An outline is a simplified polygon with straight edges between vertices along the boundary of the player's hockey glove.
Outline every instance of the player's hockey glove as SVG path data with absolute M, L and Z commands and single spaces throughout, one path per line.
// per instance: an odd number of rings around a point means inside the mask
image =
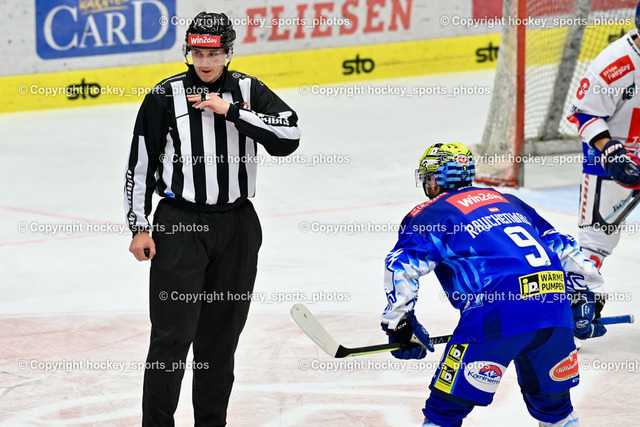
M 602 166 L 611 176 L 614 180 L 623 186 L 634 189 L 640 189 L 640 160 L 635 154 L 629 153 L 621 142 L 614 140 L 609 140 L 603 148 L 602 153 Z
M 602 294 L 595 294 L 590 291 L 577 291 L 571 295 L 571 307 L 574 319 L 574 336 L 579 339 L 584 340 L 590 338 L 599 337 L 605 334 L 608 330 L 598 320 L 600 317 L 602 309 L 604 305 L 605 299 Z
M 395 329 L 389 329 L 387 324 L 381 324 L 383 330 L 387 333 L 390 343 L 399 343 L 403 344 L 401 349 L 390 352 L 393 356 L 399 359 L 423 359 L 426 355 L 426 350 L 434 352 L 434 348 L 430 341 L 429 335 L 425 328 L 417 321 L 413 309 L 406 314 L 406 315 L 398 324 Z

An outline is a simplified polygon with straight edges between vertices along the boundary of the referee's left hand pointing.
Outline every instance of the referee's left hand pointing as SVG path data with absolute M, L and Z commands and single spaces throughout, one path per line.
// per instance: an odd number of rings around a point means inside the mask
M 196 102 L 193 106 L 195 108 L 206 108 L 211 110 L 215 113 L 222 114 L 227 114 L 230 104 L 214 93 L 209 93 L 211 94 L 207 94 L 207 99 L 203 100 L 201 95 L 197 94 L 187 95 L 188 102 Z

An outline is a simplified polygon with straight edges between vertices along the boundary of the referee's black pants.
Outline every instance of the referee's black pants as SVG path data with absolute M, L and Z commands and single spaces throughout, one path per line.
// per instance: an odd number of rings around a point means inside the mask
M 153 237 L 157 252 L 151 263 L 150 278 L 150 301 L 151 337 L 144 378 L 143 403 L 143 426 L 174 426 L 173 416 L 177 406 L 188 350 L 193 342 L 194 361 L 188 367 L 193 369 L 193 386 L 192 395 L 196 427 L 225 425 L 227 408 L 234 377 L 234 353 L 247 317 L 256 274 L 258 252 L 262 239 L 260 224 L 252 204 L 248 201 L 226 212 L 199 212 L 185 209 L 161 200 L 155 213 Z

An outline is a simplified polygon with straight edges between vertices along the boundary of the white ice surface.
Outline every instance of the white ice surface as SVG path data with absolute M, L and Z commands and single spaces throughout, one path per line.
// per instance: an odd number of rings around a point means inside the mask
M 237 354 L 236 381 L 227 418 L 230 426 L 373 426 L 420 425 L 429 382 L 442 348 L 418 363 L 396 361 L 388 353 L 345 360 L 328 359 L 294 324 L 288 313 L 293 303 L 304 301 L 336 339 L 349 347 L 385 342 L 378 320 L 385 303 L 382 281 L 384 257 L 396 241 L 395 227 L 409 210 L 425 198 L 413 183 L 413 170 L 426 147 L 437 141 L 479 142 L 490 98 L 482 95 L 413 97 L 360 95 L 331 97 L 299 94 L 297 90 L 279 90 L 279 94 L 298 112 L 304 137 L 292 163 L 261 165 L 255 202 L 265 232 L 255 293 L 266 300 L 254 302 Z M 124 227 L 122 200 L 123 174 L 138 104 L 0 115 L 0 168 L 3 185 L 0 237 L 0 426 L 137 425 L 140 420 L 142 372 L 133 365 L 144 362 L 148 342 L 147 289 L 148 263 L 138 263 L 128 252 L 129 232 L 87 233 L 88 223 Z M 614 325 L 605 337 L 585 343 L 580 351 L 581 383 L 573 392 L 573 400 L 583 426 L 638 425 L 640 335 L 636 325 Z M 529 169 L 531 188 L 515 191 L 564 232 L 576 233 L 579 165 L 560 167 L 545 166 Z M 602 267 L 609 289 L 620 297 L 607 303 L 606 314 L 640 313 L 634 266 L 637 262 L 638 236 L 626 232 L 616 252 Z M 465 426 L 536 426 L 527 413 L 518 388 L 514 370 L 510 366 L 490 408 L 478 408 L 466 419 Z M 433 335 L 450 334 L 459 315 L 445 301 L 434 277 L 423 278 L 417 316 Z M 370 83 L 387 87 L 443 86 L 450 92 L 460 85 L 492 86 L 492 72 L 435 76 Z M 192 425 L 190 374 L 187 370 L 177 413 L 178 425 Z M 50 235 L 42 231 L 46 224 L 85 227 L 80 231 Z M 67 370 L 47 371 L 43 362 L 74 363 Z M 342 224 L 344 230 L 330 235 L 317 228 Z M 111 366 L 88 366 L 89 363 L 124 362 L 124 370 Z M 322 155 L 342 162 L 309 164 Z

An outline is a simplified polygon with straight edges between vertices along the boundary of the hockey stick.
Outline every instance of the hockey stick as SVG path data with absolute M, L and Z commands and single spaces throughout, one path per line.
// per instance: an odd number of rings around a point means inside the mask
M 621 204 L 615 211 L 603 218 L 597 209 L 594 209 L 594 222 L 597 222 L 602 227 L 606 234 L 610 234 L 616 230 L 619 226 L 633 210 L 640 201 L 640 191 L 636 190 L 631 193 Z M 599 194 L 602 181 L 600 180 L 598 183 L 596 192 L 594 196 L 595 197 L 594 206 L 599 207 Z M 613 218 L 612 223 L 606 222 Z
M 291 310 L 291 314 L 293 319 L 298 325 L 312 340 L 330 356 L 336 358 L 342 358 L 390 351 L 399 350 L 402 345 L 397 343 L 391 343 L 351 348 L 345 347 L 339 344 L 324 328 L 313 315 L 304 304 L 294 304 Z M 446 343 L 450 340 L 451 334 L 445 336 L 431 337 L 430 342 L 432 345 Z
M 351 348 L 345 347 L 338 343 L 324 328 L 308 309 L 304 304 L 299 303 L 292 306 L 291 313 L 293 319 L 298 325 L 312 340 L 330 356 L 336 358 L 342 358 L 397 350 L 401 348 L 401 344 L 395 343 L 390 343 Z M 604 317 L 599 318 L 600 323 L 604 325 L 608 325 L 624 323 L 634 323 L 634 318 L 633 314 Z M 433 345 L 446 343 L 451 339 L 451 335 L 430 337 L 430 343 Z
M 634 323 L 634 318 L 633 314 L 629 314 L 627 315 L 623 315 L 606 317 L 602 317 L 597 319 L 600 323 L 604 325 L 608 325 L 626 323 L 630 323 L 630 324 Z

